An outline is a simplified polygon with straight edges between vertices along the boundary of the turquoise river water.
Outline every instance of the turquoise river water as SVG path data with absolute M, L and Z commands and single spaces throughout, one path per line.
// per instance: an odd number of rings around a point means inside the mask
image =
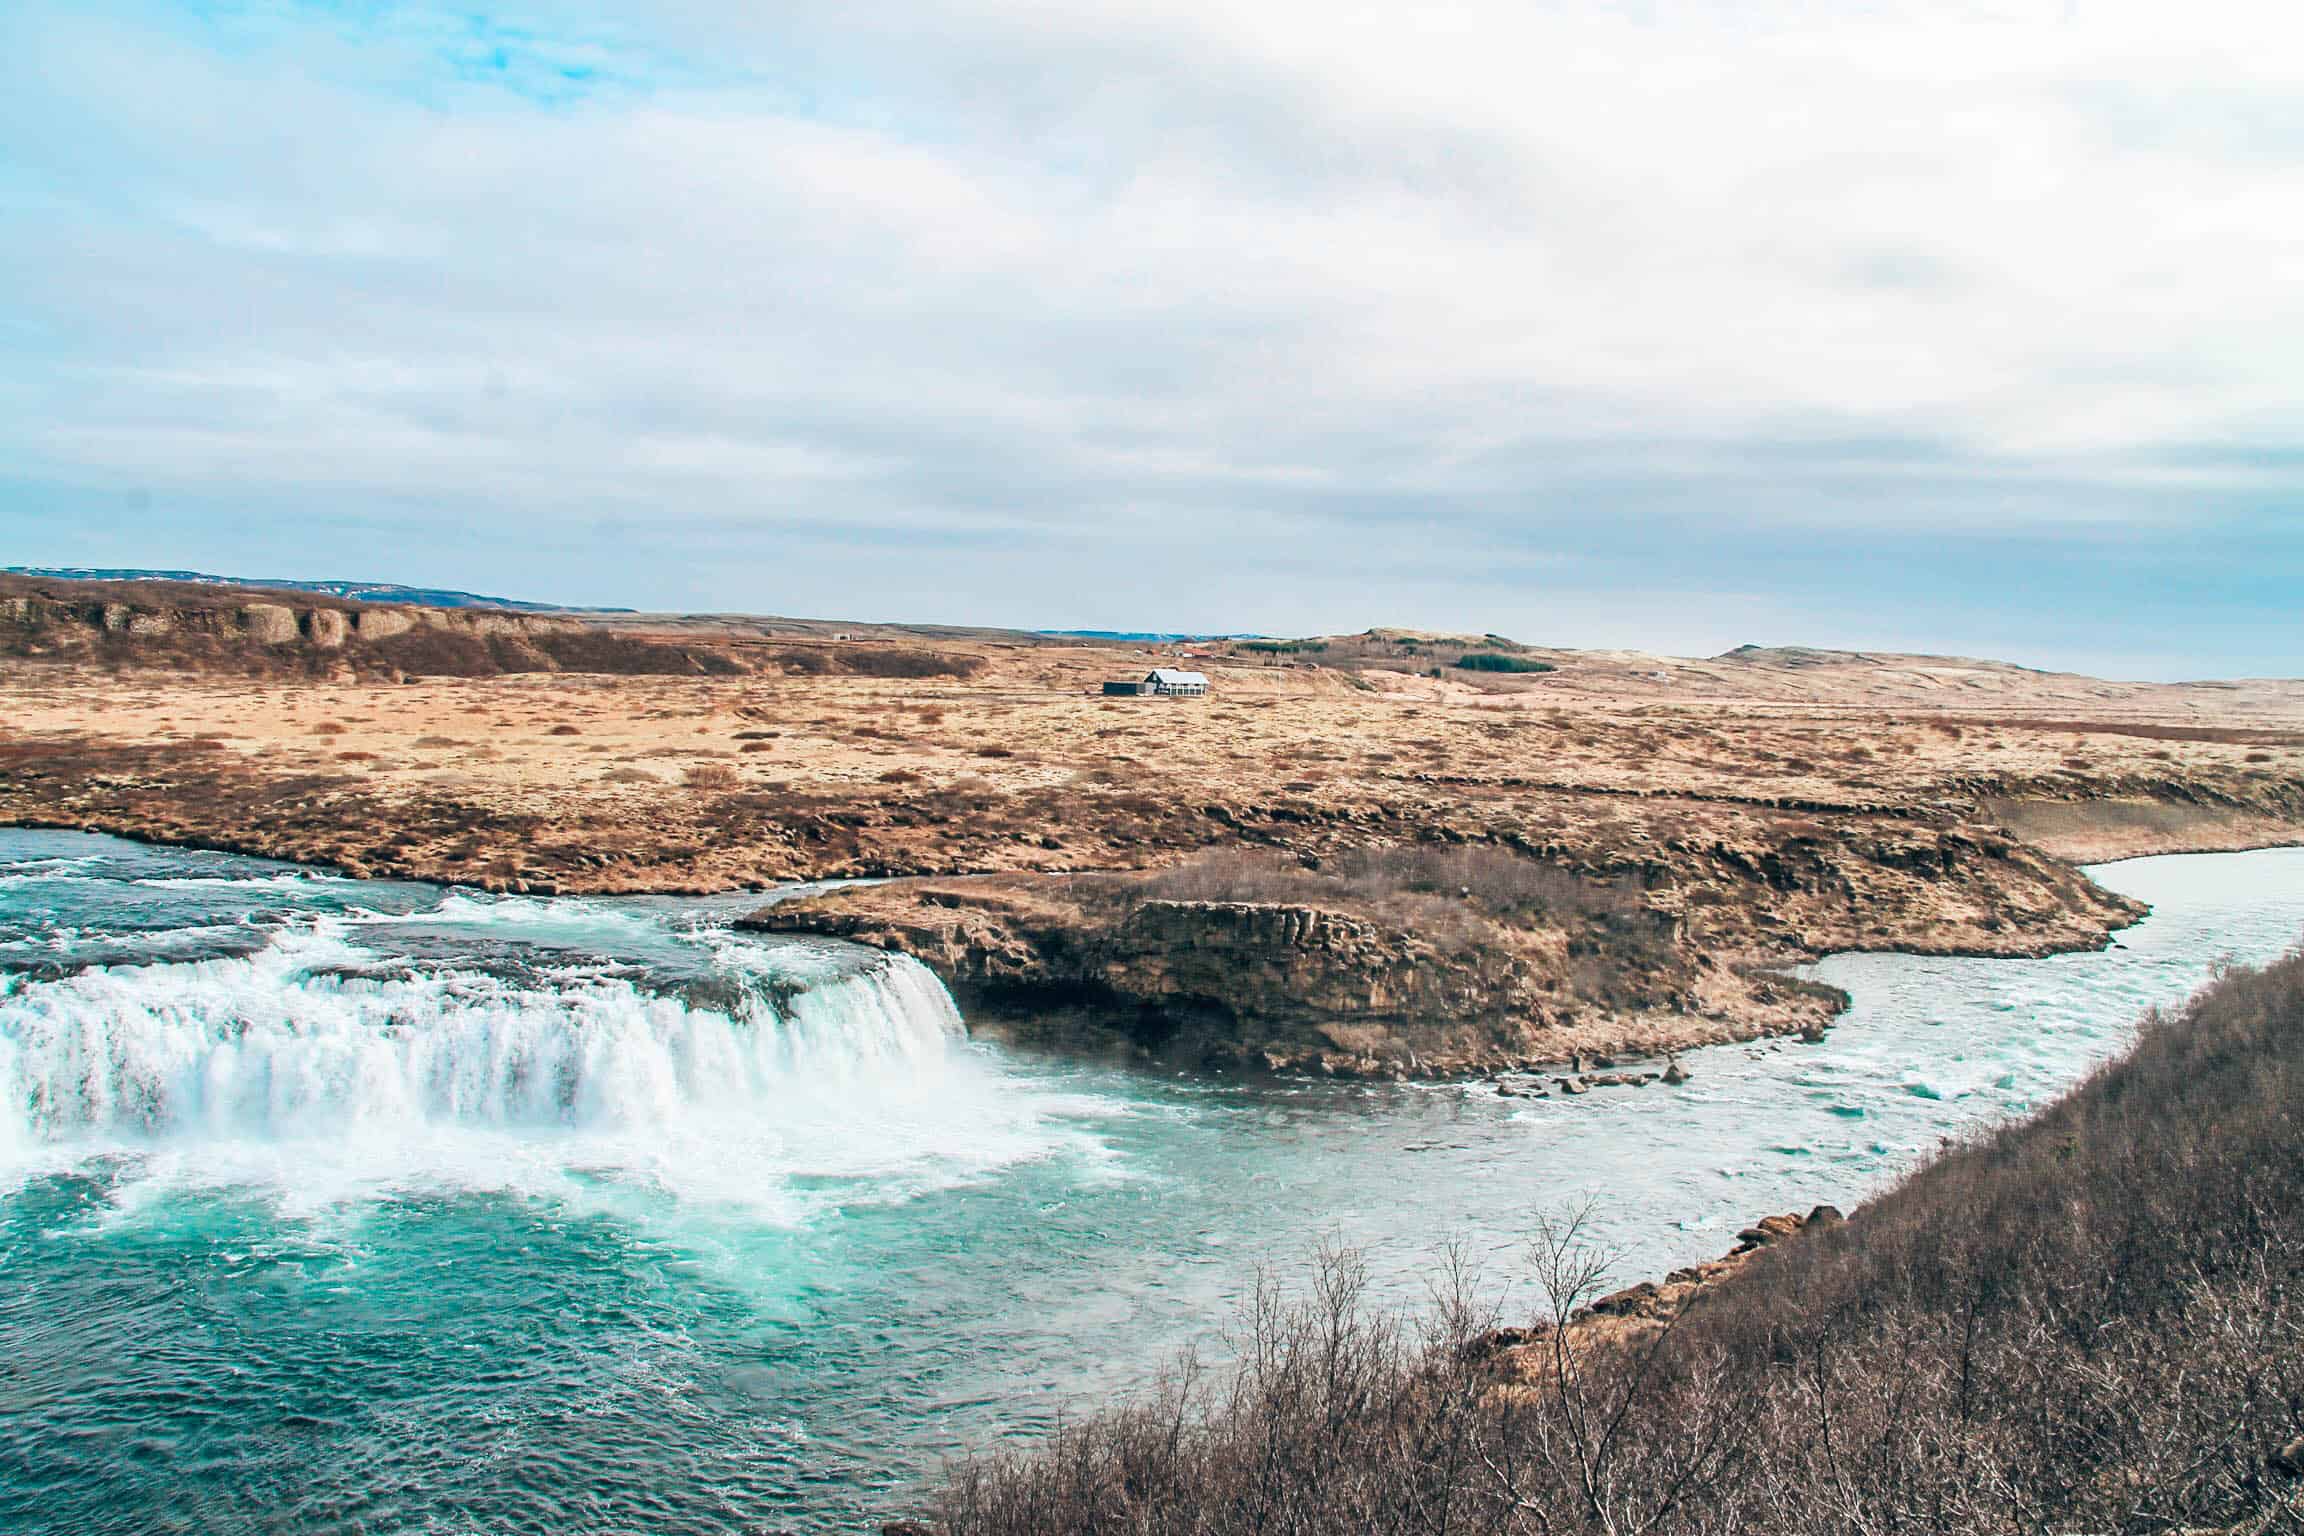
M 1529 1102 L 1478 1086 L 1217 1082 L 1033 1057 L 970 1041 L 936 979 L 914 964 L 842 946 L 737 935 L 726 919 L 759 899 L 532 899 L 336 878 L 275 863 L 70 834 L 0 831 L 0 1530 L 12 1533 L 659 1533 L 859 1530 L 910 1507 L 910 1486 L 950 1453 L 1033 1432 L 1135 1385 L 1224 1322 L 1262 1266 L 1288 1272 L 1327 1237 L 1362 1246 L 1387 1293 L 1410 1300 L 1451 1240 L 1507 1286 L 1538 1214 L 1588 1200 L 1626 1279 L 1720 1252 L 1749 1218 L 1824 1201 L 1851 1205 L 1955 1131 L 2041 1103 L 2124 1044 L 2141 1009 L 2182 1000 L 2221 959 L 2267 960 L 2304 931 L 2304 849 L 2127 861 L 2094 874 L 2156 907 L 2110 951 L 2027 962 L 1842 955 L 1810 968 L 1857 999 L 1825 1044 L 1717 1048 L 1689 1055 L 1690 1085 Z

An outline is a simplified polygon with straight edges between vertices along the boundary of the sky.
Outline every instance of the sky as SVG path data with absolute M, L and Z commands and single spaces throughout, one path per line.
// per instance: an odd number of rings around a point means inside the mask
M 238 575 L 403 581 L 574 603 L 1037 627 L 1315 633 L 1397 624 L 1700 655 L 1748 642 L 1937 651 L 2137 677 L 2304 675 L 2304 15 L 2291 0 L 1095 0 L 676 0 L 449 7 L 361 0 L 6 0 L 0 7 L 0 564 L 188 567 Z

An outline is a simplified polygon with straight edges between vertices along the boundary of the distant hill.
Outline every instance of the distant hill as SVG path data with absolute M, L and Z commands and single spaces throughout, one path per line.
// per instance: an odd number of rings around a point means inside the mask
M 577 607 L 504 598 L 448 589 L 425 589 L 390 583 L 241 578 L 181 570 L 11 567 L 0 568 L 11 574 L 51 579 L 102 581 L 164 581 L 226 587 L 298 591 L 356 601 L 453 608 L 480 607 L 531 612 L 628 613 L 635 611 L 624 608 Z
M 1038 630 L 1031 633 L 1052 638 L 1128 643 L 1158 643 L 1207 642 L 1236 639 L 1256 639 L 1262 636 L 1248 635 L 1090 630 Z
M 2011 662 L 1949 655 L 1838 650 L 1801 646 L 1765 646 L 1745 644 L 1713 657 L 1711 661 L 1787 669 L 1913 666 L 1949 667 L 1975 671 L 2006 671 L 2046 676 L 2053 675 L 2041 669 Z

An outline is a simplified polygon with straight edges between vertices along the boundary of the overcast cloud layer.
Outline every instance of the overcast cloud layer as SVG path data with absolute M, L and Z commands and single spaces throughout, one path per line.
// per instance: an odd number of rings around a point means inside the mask
M 0 20 L 0 563 L 188 565 L 252 574 L 398 579 L 573 601 L 1070 627 L 1319 631 L 1393 622 L 1708 653 L 1748 639 L 1960 651 L 2149 677 L 2304 670 L 2304 13 L 2292 4 L 2107 0 L 1375 4 L 1333 0 L 544 4 L 492 15 L 387 4 L 13 2 Z

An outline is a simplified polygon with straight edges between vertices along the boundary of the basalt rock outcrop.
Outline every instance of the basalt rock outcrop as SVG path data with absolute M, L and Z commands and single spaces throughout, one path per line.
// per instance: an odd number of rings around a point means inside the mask
M 1596 1050 L 1648 1051 L 1820 1027 L 1841 1003 L 1831 990 L 1711 966 L 1675 943 L 1672 915 L 1643 908 L 1505 923 L 1466 912 L 1436 933 L 1335 896 L 1335 904 L 1146 898 L 1125 880 L 1027 876 L 965 881 L 903 881 L 831 892 L 766 908 L 743 922 L 758 930 L 838 937 L 918 957 L 947 981 L 975 1029 L 1050 1046 L 1121 1042 L 1154 1056 L 1193 1064 L 1370 1076 L 1433 1075 L 1541 1064 Z
M 910 953 L 939 971 L 974 1020 L 1016 1036 L 1067 1044 L 1110 1037 L 1189 1059 L 1360 1073 L 1436 1073 L 1558 1063 L 1583 1052 L 1662 1056 L 1687 1047 L 1782 1033 L 1818 1040 L 1845 999 L 1783 973 L 1786 964 L 1838 950 L 1892 948 L 1936 953 L 2021 956 L 2100 947 L 2144 909 L 1985 826 L 1913 817 L 1842 818 L 1828 825 L 1741 809 L 1675 825 L 1667 816 L 1608 850 L 1537 843 L 1515 828 L 1492 842 L 1365 843 L 1370 827 L 1306 820 L 1275 827 L 1258 855 L 1205 855 L 1148 876 L 1013 874 L 978 880 L 914 880 L 829 892 L 760 912 L 758 927 L 835 936 Z M 1449 879 L 1418 878 L 1412 897 L 1349 870 L 1463 858 L 1502 884 L 1487 896 Z M 1225 857 L 1249 857 L 1237 880 L 1196 880 L 1192 870 Z M 1177 879 L 1187 891 L 1255 891 L 1253 900 L 1173 900 Z M 1247 814 L 1232 814 L 1229 830 L 1267 835 Z
M 491 676 L 512 672 L 734 675 L 748 670 L 721 651 L 604 633 L 579 618 L 478 608 L 372 604 L 311 594 L 154 582 L 84 582 L 0 575 L 0 654 L 42 661 L 82 661 L 314 677 Z

